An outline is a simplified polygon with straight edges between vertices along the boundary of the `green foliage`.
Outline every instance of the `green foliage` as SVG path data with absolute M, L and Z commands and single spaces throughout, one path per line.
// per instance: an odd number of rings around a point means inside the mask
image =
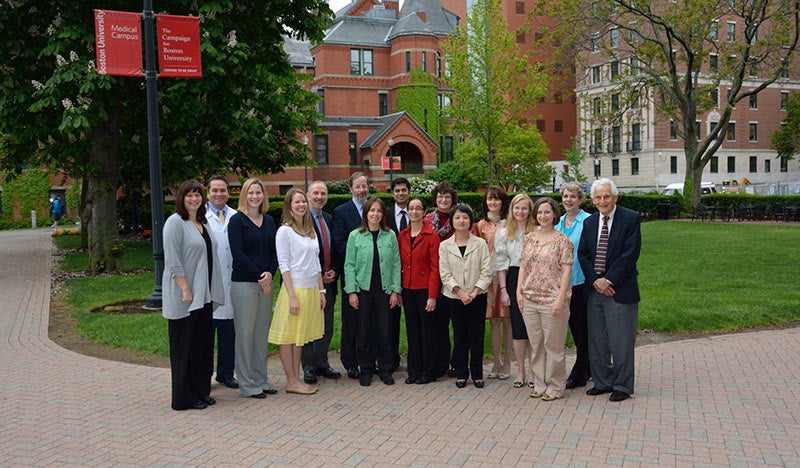
M 49 203 L 50 174 L 38 168 L 25 169 L 17 175 L 7 178 L 3 185 L 2 201 L 3 211 L 3 219 L 8 220 L 10 226 L 15 226 L 19 223 L 12 223 L 14 209 L 17 208 L 22 218 L 19 222 L 24 227 L 30 227 L 30 212 L 35 210 L 37 214 L 37 225 L 46 225 L 50 223 Z
M 422 177 L 413 177 L 408 180 L 411 186 L 411 192 L 414 194 L 430 194 L 436 184 L 436 182 L 430 179 Z
M 800 149 L 800 93 L 794 92 L 790 94 L 786 107 L 785 117 L 780 128 L 773 133 L 771 137 L 771 148 L 777 151 L 777 158 L 784 158 L 788 160 L 794 159 L 795 155 Z
M 580 183 L 585 183 L 589 179 L 579 170 L 586 157 L 586 153 L 576 145 L 572 144 L 569 149 L 564 152 L 564 156 L 568 166 L 568 171 L 561 171 L 561 177 L 566 181 L 572 181 Z
M 439 141 L 442 124 L 438 101 L 438 89 L 431 74 L 418 70 L 412 70 L 410 84 L 399 85 L 396 97 L 396 111 L 406 111 L 430 136 L 435 142 Z
M 437 182 L 449 182 L 458 191 L 474 191 L 479 187 L 481 181 L 475 171 L 471 170 L 466 167 L 464 163 L 457 161 L 450 161 L 439 165 L 438 167 L 428 172 L 428 178 Z

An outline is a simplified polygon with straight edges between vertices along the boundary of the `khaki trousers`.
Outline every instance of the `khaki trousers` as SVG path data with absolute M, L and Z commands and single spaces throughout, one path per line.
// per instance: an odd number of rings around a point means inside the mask
M 531 366 L 534 377 L 534 390 L 558 398 L 563 397 L 567 375 L 565 357 L 565 348 L 568 324 L 570 314 L 568 306 L 563 308 L 559 313 L 554 316 L 551 311 L 551 306 L 535 303 L 524 298 L 521 311 L 526 328 L 533 355 Z

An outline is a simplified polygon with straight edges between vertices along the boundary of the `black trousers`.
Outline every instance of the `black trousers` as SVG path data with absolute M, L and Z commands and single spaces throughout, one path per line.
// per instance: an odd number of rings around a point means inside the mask
M 340 276 L 341 296 L 341 331 L 340 354 L 342 364 L 346 370 L 358 366 L 359 363 L 357 358 L 358 316 L 355 310 L 350 306 L 348 298 L 348 293 L 344 291 L 345 283 L 344 275 Z
M 470 304 L 464 305 L 460 299 L 445 298 L 453 326 L 453 342 L 452 363 L 458 379 L 466 379 L 470 377 L 474 380 L 483 380 L 483 363 L 484 351 L 485 319 L 487 300 L 486 294 L 479 294 Z
M 587 311 L 588 287 L 584 284 L 572 286 L 572 295 L 570 303 L 570 314 L 569 323 L 570 329 L 576 348 L 576 361 L 570 373 L 569 377 L 579 383 L 583 383 L 587 381 L 591 375 L 589 365 L 588 338 Z
M 189 316 L 181 319 L 169 320 L 168 327 L 172 384 L 172 408 L 176 410 L 188 409 L 194 403 L 201 399 L 210 395 L 211 376 L 213 372 L 213 322 L 211 304 L 206 304 L 203 308 L 191 311 Z
M 519 305 L 517 301 L 516 292 L 518 283 L 519 267 L 510 267 L 507 273 L 506 285 L 510 300 L 510 313 L 512 332 L 512 338 L 515 340 L 528 340 L 527 328 L 522 317 Z
M 216 335 L 217 345 L 217 357 L 216 378 L 234 378 L 235 354 L 235 329 L 233 319 L 213 319 L 213 331 Z
M 440 376 L 441 372 L 437 373 L 435 356 L 438 348 L 437 338 L 434 333 L 435 327 L 435 311 L 427 312 L 425 308 L 428 296 L 428 289 L 412 290 L 404 289 L 402 293 L 405 316 L 408 347 L 407 362 L 408 377 L 415 379 L 421 377 L 425 377 L 432 380 Z
M 335 280 L 334 282 L 326 284 L 326 306 L 324 309 L 324 333 L 321 338 L 303 346 L 301 356 L 302 369 L 305 371 L 314 371 L 318 369 L 327 369 L 330 365 L 328 359 L 328 353 L 333 334 L 334 318 L 334 310 L 337 293 Z
M 372 375 L 377 360 L 378 372 L 381 376 L 392 374 L 393 359 L 391 348 L 391 335 L 389 313 L 389 295 L 381 291 L 377 292 L 362 291 L 358 293 L 359 301 L 359 308 L 356 312 L 358 319 L 358 344 L 357 352 L 358 362 L 362 375 Z

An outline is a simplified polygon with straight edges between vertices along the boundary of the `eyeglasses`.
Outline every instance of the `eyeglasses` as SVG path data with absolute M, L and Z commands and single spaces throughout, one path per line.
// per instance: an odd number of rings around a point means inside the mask
M 437 199 L 448 199 L 452 198 L 452 195 L 448 194 L 437 194 Z

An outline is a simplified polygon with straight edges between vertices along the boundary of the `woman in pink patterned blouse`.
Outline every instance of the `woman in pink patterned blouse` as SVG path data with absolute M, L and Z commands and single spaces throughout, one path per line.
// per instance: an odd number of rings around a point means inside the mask
M 534 209 L 536 223 L 541 229 L 528 235 L 523 243 L 520 266 L 520 278 L 517 289 L 517 299 L 522 311 L 534 357 L 531 365 L 534 378 L 534 389 L 530 396 L 545 401 L 552 401 L 563 396 L 566 378 L 565 348 L 571 291 L 570 278 L 573 260 L 573 246 L 568 237 L 553 228 L 559 222 L 560 212 L 557 203 L 550 198 L 542 197 L 535 202 Z

